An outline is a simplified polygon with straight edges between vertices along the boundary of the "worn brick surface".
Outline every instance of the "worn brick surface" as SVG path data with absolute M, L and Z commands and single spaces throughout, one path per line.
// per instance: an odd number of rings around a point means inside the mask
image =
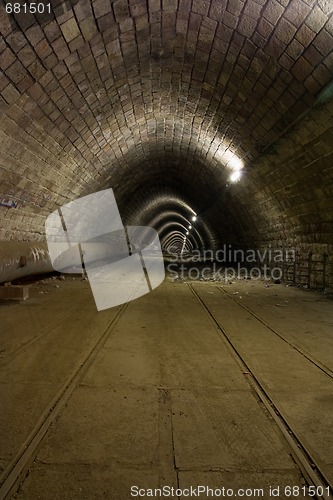
M 317 98 L 333 77 L 333 27 L 331 2 L 324 0 L 78 0 L 52 2 L 53 13 L 41 15 L 8 15 L 0 3 L 0 131 L 1 207 L 0 237 L 4 239 L 43 239 L 44 221 L 49 212 L 67 201 L 109 186 L 114 188 L 125 221 L 164 224 L 163 211 L 165 206 L 171 218 L 165 230 L 166 238 L 174 223 L 182 231 L 176 219 L 178 211 L 184 218 L 189 206 L 202 215 L 199 241 L 218 245 L 224 239 L 246 242 L 297 240 L 301 244 L 332 244 L 332 124 L 329 104 L 317 104 Z M 243 159 L 245 169 L 244 180 L 227 188 L 231 154 Z

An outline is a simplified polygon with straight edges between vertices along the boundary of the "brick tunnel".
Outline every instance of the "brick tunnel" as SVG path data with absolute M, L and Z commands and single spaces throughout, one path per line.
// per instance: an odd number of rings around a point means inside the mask
M 107 498 L 113 500 L 193 496 L 330 498 L 333 493 L 333 309 L 333 0 L 56 0 L 31 2 L 0 0 L 0 402 L 0 499 L 41 499 Z M 50 238 L 69 240 L 64 207 L 80 206 L 90 212 L 91 234 L 71 218 L 76 240 L 69 242 L 76 262 L 58 267 L 53 259 Z M 130 227 L 152 228 L 163 276 L 154 285 L 143 249 L 132 252 Z M 123 260 L 125 254 L 144 267 L 145 292 L 123 298 L 117 278 L 132 271 Z M 93 283 L 97 267 L 107 284 L 98 290 L 114 290 L 110 306 L 99 307 Z M 108 192 L 117 209 L 115 217 L 94 209 L 93 195 Z M 92 239 L 101 224 L 118 230 L 117 241 Z M 114 265 L 114 253 L 124 266 L 106 277 L 106 263 Z M 57 229 L 47 230 L 51 214 L 56 214 Z M 87 239 L 96 251 L 88 264 L 89 247 L 83 245 Z

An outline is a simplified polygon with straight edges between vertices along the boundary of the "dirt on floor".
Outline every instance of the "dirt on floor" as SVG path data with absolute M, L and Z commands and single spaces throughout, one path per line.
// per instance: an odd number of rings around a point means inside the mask
M 16 484 L 17 498 L 33 500 L 95 498 L 122 500 L 137 496 L 159 498 L 157 488 L 164 488 L 165 497 L 178 498 L 185 491 L 200 492 L 200 498 L 211 498 L 209 487 L 218 495 L 223 487 L 239 499 L 247 489 L 247 497 L 271 498 L 274 487 L 280 498 L 290 498 L 289 487 L 298 488 L 298 498 L 309 498 L 306 479 L 296 462 L 290 444 L 254 389 L 254 382 L 259 385 L 328 480 L 333 484 L 333 307 L 327 295 L 265 280 L 243 279 L 227 281 L 176 279 L 169 272 L 163 284 L 148 294 L 124 306 L 97 312 L 88 282 L 80 277 L 50 276 L 30 284 L 30 299 L 21 303 L 1 303 L 0 397 L 2 402 L 0 430 L 2 482 L 24 450 L 31 451 L 25 472 Z M 39 436 L 37 447 L 30 447 L 34 436 Z M 38 434 L 43 421 L 46 426 L 44 435 Z

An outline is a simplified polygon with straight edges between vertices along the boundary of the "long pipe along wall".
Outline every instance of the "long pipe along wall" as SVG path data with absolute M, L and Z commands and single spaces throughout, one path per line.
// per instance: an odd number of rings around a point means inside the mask
M 3 283 L 27 276 L 52 272 L 53 270 L 48 250 L 47 244 L 43 242 L 34 242 L 4 241 L 0 243 L 0 283 Z

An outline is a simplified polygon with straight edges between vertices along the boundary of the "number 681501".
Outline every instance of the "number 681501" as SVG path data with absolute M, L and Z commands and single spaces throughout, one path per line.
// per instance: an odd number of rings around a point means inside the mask
M 6 3 L 6 12 L 10 14 L 30 13 L 32 14 L 37 13 L 41 14 L 46 13 L 51 13 L 51 3 L 45 4 L 41 2 L 37 2 L 39 3 L 26 3 L 22 4 L 18 3 Z

